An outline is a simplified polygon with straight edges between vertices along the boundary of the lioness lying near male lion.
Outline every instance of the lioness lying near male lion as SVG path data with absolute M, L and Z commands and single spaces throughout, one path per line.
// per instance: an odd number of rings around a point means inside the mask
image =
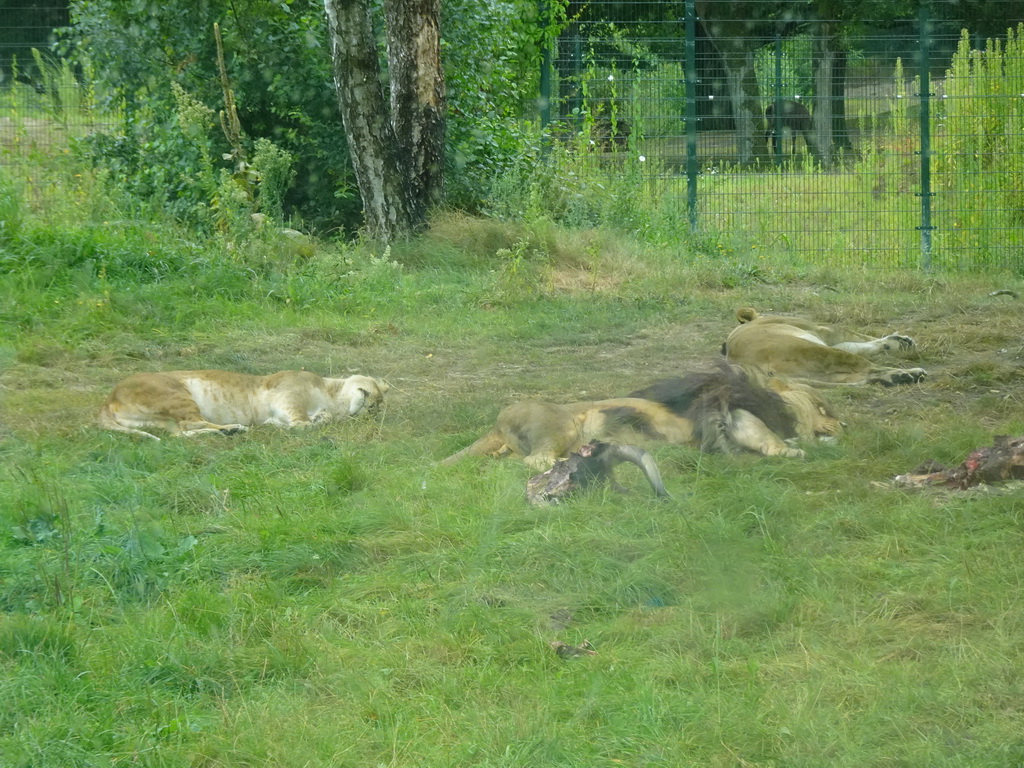
M 563 405 L 538 401 L 518 401 L 501 410 L 494 428 L 472 444 L 442 461 L 446 465 L 468 456 L 518 457 L 533 468 L 545 470 L 593 440 L 615 443 L 630 443 L 647 440 L 696 445 L 709 452 L 753 451 L 768 456 L 802 457 L 805 452 L 786 443 L 787 439 L 838 434 L 842 426 L 820 394 L 809 387 L 776 378 L 762 378 L 723 362 L 712 371 L 659 381 L 624 398 L 580 402 Z
M 190 436 L 206 433 L 232 434 L 262 424 L 292 427 L 324 423 L 338 417 L 354 417 L 364 413 L 375 413 L 390 385 L 371 377 L 356 375 L 345 378 L 325 378 L 307 371 L 282 371 L 264 377 L 219 370 L 199 370 L 134 374 L 118 383 L 99 412 L 98 422 L 101 427 L 157 440 L 161 439 L 142 428 L 161 428 L 173 435 Z
M 736 317 L 741 324 L 730 333 L 723 347 L 723 352 L 729 361 L 745 366 L 755 366 L 770 376 L 780 375 L 817 385 L 848 385 L 876 383 L 886 386 L 921 381 L 927 374 L 922 368 L 905 369 L 877 366 L 869 358 L 885 351 L 905 350 L 914 347 L 914 341 L 909 337 L 894 333 L 880 338 L 874 338 L 811 322 L 802 318 L 762 315 L 751 307 L 737 309 Z

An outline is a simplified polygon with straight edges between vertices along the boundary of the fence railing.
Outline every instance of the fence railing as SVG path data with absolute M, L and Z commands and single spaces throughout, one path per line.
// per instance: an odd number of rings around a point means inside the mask
M 1024 11 L 1018 3 L 986 3 L 990 16 L 979 20 L 944 18 L 924 8 L 914 17 L 871 20 L 809 18 L 806 3 L 745 0 L 731 3 L 667 0 L 628 3 L 595 1 L 572 5 L 541 80 L 551 135 L 590 175 L 612 185 L 629 179 L 652 214 L 718 243 L 727 238 L 761 248 L 787 250 L 826 264 L 957 269 L 1024 268 L 1024 26 Z

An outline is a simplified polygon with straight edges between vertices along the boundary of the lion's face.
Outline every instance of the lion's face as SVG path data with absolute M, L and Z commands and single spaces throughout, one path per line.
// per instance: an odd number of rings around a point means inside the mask
M 340 399 L 348 404 L 349 415 L 354 417 L 364 414 L 372 416 L 378 413 L 383 402 L 385 393 L 391 388 L 386 382 L 367 376 L 355 375 L 347 378 L 343 387 Z
M 843 431 L 843 425 L 832 407 L 817 390 L 809 386 L 776 378 L 769 379 L 771 388 L 777 391 L 797 420 L 797 432 L 803 438 L 821 437 L 835 437 Z

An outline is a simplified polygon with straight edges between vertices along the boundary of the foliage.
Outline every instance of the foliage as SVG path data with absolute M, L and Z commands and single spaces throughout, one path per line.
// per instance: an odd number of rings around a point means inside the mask
M 19 237 L 24 214 L 23 203 L 23 192 L 8 174 L 2 173 L 0 177 L 0 246 L 8 246 Z
M 781 44 L 781 81 L 778 83 L 782 100 L 801 99 L 809 100 L 814 93 L 812 44 L 813 40 L 808 34 L 785 38 Z M 762 47 L 755 52 L 755 66 L 759 90 L 765 107 L 774 100 L 776 89 L 776 60 L 778 52 L 774 43 Z
M 34 48 L 30 50 L 40 79 L 39 90 L 51 97 L 51 115 L 66 129 L 70 120 L 91 107 L 86 90 L 76 76 L 71 63 L 65 59 L 57 59 Z M 15 59 L 14 65 L 15 69 L 14 76 L 17 77 L 17 63 Z M 93 73 L 86 71 L 85 76 L 90 79 Z
M 284 217 L 284 202 L 286 194 L 293 182 L 294 176 L 293 164 L 294 158 L 290 153 L 280 148 L 268 139 L 262 138 L 256 140 L 251 165 L 251 169 L 257 188 L 257 201 L 260 211 L 274 221 L 282 221 Z
M 249 150 L 259 138 L 271 141 L 294 158 L 295 180 L 282 201 L 286 215 L 297 214 L 314 224 L 352 231 L 358 226 L 360 207 L 345 147 L 331 74 L 322 4 L 307 0 L 230 2 L 211 0 L 195 8 L 158 2 L 130 3 L 123 0 L 75 0 L 72 4 L 74 23 L 68 42 L 80 61 L 87 61 L 113 95 L 112 105 L 122 108 L 123 119 L 117 130 L 93 136 L 85 146 L 88 155 L 111 170 L 137 194 L 163 201 L 184 216 L 204 199 L 183 182 L 199 171 L 197 153 L 178 133 L 170 83 L 177 83 L 204 105 L 221 104 L 212 31 L 215 21 L 223 32 L 229 72 Z M 521 154 L 530 134 L 518 118 L 534 116 L 541 41 L 536 24 L 536 4 L 529 0 L 458 0 L 444 5 L 444 59 L 450 106 L 448 200 L 454 205 L 477 209 L 488 188 L 488 180 L 510 166 Z M 227 151 L 223 139 L 214 138 L 211 148 L 215 159 Z
M 951 244 L 980 251 L 982 261 L 991 246 L 999 247 L 1008 232 L 1018 230 L 1024 222 L 1024 114 L 1020 107 L 1020 94 L 1024 92 L 1024 27 L 1008 30 L 1005 41 L 989 38 L 983 50 L 973 48 L 968 33 L 964 30 L 950 68 L 946 73 L 942 120 L 943 132 L 938 142 L 940 149 L 937 161 L 941 183 L 953 193 L 955 214 Z
M 533 221 L 541 219 L 559 222 L 571 227 L 607 226 L 616 230 L 642 236 L 648 234 L 650 222 L 666 211 L 658 206 L 656 198 L 636 191 L 645 187 L 645 158 L 637 152 L 621 152 L 605 165 L 581 162 L 580 157 L 593 150 L 588 131 L 565 142 L 536 148 L 494 181 L 487 209 L 490 214 L 503 219 Z M 660 234 L 666 234 L 672 227 L 668 221 Z
M 207 172 L 199 152 L 181 134 L 171 85 L 175 83 L 203 105 L 224 104 L 213 36 L 214 22 L 221 24 L 229 79 L 238 104 L 239 119 L 250 152 L 258 139 L 271 141 L 294 158 L 295 182 L 281 200 L 288 216 L 297 212 L 310 221 L 351 228 L 358 223 L 359 204 L 352 190 L 352 179 L 337 112 L 323 32 L 322 6 L 309 0 L 282 2 L 259 0 L 240 4 L 214 0 L 194 6 L 153 2 L 130 3 L 119 0 L 76 0 L 72 5 L 74 25 L 68 40 L 78 59 L 90 63 L 124 118 L 116 130 L 95 136 L 83 147 L 89 156 L 112 171 L 139 195 L 166 203 L 183 216 L 208 202 L 187 180 Z M 210 155 L 216 165 L 232 149 L 228 137 L 210 136 Z
M 530 124 L 536 117 L 542 42 L 545 30 L 538 24 L 536 3 L 531 0 L 454 0 L 443 4 L 443 59 L 449 105 L 447 199 L 452 206 L 479 211 L 481 202 L 489 192 L 491 181 L 507 171 L 529 153 L 533 142 Z

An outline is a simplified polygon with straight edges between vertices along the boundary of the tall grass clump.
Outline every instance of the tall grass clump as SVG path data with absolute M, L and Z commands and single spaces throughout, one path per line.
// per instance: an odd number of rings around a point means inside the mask
M 24 217 L 23 194 L 22 190 L 7 172 L 0 172 L 0 246 L 12 245 L 20 236 Z
M 81 83 L 75 73 L 74 65 L 70 60 L 46 55 L 34 47 L 31 53 L 41 80 L 40 87 L 41 92 L 48 95 L 50 102 L 50 114 L 66 129 L 84 116 L 92 107 L 87 87 Z M 91 74 L 87 71 L 86 78 Z
M 986 258 L 997 259 L 999 250 L 1021 244 L 1020 235 L 1024 200 L 1021 191 L 1024 180 L 1024 112 L 1021 108 L 1019 95 L 1024 92 L 1024 25 L 1008 30 L 1006 40 L 988 39 L 983 50 L 973 48 L 967 30 L 963 31 L 957 50 L 946 73 L 942 123 L 936 142 L 940 151 L 936 153 L 937 179 L 943 190 L 940 203 L 948 212 L 952 226 L 940 233 L 952 253 L 966 248 L 978 254 L 977 267 L 985 266 Z

